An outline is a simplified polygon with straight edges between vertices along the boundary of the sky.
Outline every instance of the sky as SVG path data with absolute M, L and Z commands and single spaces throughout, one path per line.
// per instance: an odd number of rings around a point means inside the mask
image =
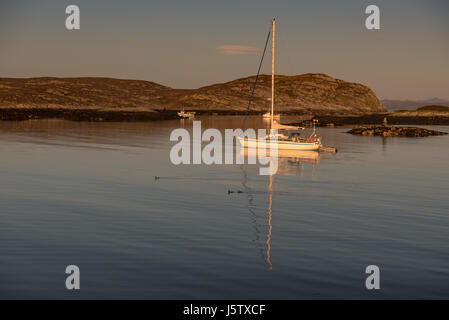
M 166 0 L 162 1 L 142 0 L 119 1 L 115 0 L 0 0 L 0 77 L 35 77 L 46 76 L 69 77 L 94 76 L 149 80 L 175 88 L 195 88 L 256 74 L 261 53 L 272 18 L 276 17 L 277 55 L 276 74 L 293 75 L 308 73 L 324 73 L 346 81 L 362 83 L 372 88 L 380 99 L 426 99 L 436 97 L 449 99 L 449 0 L 370 0 L 319 0 L 297 1 L 233 0 Z M 81 13 L 81 29 L 69 31 L 65 26 L 66 15 L 65 8 L 72 4 L 78 5 Z M 375 3 L 380 9 L 380 30 L 366 30 L 365 25 L 365 7 Z M 271 73 L 269 55 L 263 66 L 262 73 Z

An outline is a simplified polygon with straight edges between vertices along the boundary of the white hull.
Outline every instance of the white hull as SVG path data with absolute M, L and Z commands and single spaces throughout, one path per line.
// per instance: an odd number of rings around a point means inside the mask
M 309 143 L 305 142 L 306 143 L 287 141 L 275 141 L 271 142 L 268 140 L 249 139 L 247 138 L 237 137 L 241 145 L 246 148 L 257 148 L 259 143 L 265 143 L 267 148 L 272 148 L 270 147 L 276 148 L 280 150 L 293 150 L 314 151 L 318 151 L 322 144 L 313 142 Z

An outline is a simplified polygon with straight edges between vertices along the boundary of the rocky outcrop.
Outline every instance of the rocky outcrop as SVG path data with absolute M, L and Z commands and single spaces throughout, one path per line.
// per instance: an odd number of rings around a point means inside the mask
M 5 78 L 0 78 L 0 107 L 13 107 L 34 108 L 39 107 L 62 108 L 118 108 L 141 107 L 148 109 L 153 109 L 156 105 L 151 102 L 166 92 L 172 89 L 152 82 L 145 81 L 113 79 L 109 78 L 31 78 L 27 79 Z
M 429 130 L 424 128 L 410 127 L 381 126 L 364 126 L 351 129 L 348 133 L 359 135 L 370 136 L 396 137 L 422 137 L 442 135 L 446 135 L 448 133 L 433 130 Z
M 311 111 L 315 114 L 323 113 L 340 114 L 357 114 L 381 112 L 387 111 L 380 103 L 373 91 L 364 85 L 339 80 L 323 74 L 305 74 L 296 76 L 276 76 L 276 89 L 275 94 L 276 110 L 283 113 L 296 112 L 306 113 Z M 249 91 L 256 77 L 249 77 L 222 84 L 218 84 L 198 89 L 201 94 L 201 100 L 195 99 L 194 95 L 184 99 L 186 107 L 194 108 L 199 105 L 211 108 L 245 108 L 248 101 Z M 253 110 L 267 111 L 271 104 L 271 75 L 261 75 L 256 89 L 252 106 Z
M 196 89 L 174 89 L 151 82 L 135 80 L 125 80 L 106 78 L 32 78 L 28 79 L 0 78 L 0 107 L 29 108 L 71 108 L 136 109 L 147 110 L 166 109 L 177 110 L 182 109 L 198 111 L 216 112 L 245 111 L 255 78 L 253 76 L 220 84 L 216 84 Z M 346 82 L 323 74 L 306 74 L 295 76 L 276 76 L 276 108 L 278 112 L 285 112 L 324 114 L 361 114 L 381 112 L 387 111 L 380 103 L 373 91 L 364 85 Z M 251 110 L 259 112 L 266 112 L 271 106 L 271 75 L 260 75 Z
M 383 124 L 385 119 L 387 119 L 387 123 L 393 125 L 449 125 L 449 112 L 445 115 L 425 114 L 415 114 L 394 112 L 388 114 L 384 113 L 378 114 L 350 115 L 336 115 L 334 116 L 325 114 L 313 116 L 310 119 L 304 116 L 282 116 L 282 122 L 289 125 L 298 126 L 310 126 L 313 124 L 312 119 L 318 120 L 318 126 L 329 126 L 334 127 L 334 126 L 357 125 L 379 125 Z

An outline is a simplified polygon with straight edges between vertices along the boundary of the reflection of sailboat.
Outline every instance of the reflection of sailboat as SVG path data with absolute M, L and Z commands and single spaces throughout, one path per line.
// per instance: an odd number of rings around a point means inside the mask
M 299 167 L 296 165 L 304 161 L 313 164 L 313 171 L 315 171 L 316 164 L 319 163 L 321 156 L 319 152 L 313 151 L 299 151 L 279 150 L 278 155 L 279 168 L 276 174 L 291 176 L 297 175 L 297 171 L 291 170 Z M 267 233 L 265 245 L 264 259 L 268 267 L 268 270 L 272 270 L 273 266 L 271 259 L 272 224 L 274 185 L 274 174 L 269 175 L 269 180 L 267 193 L 267 205 L 266 209 L 267 217 Z M 258 217 L 255 210 L 255 206 L 253 202 L 253 193 L 248 185 L 248 179 L 243 165 L 240 166 L 244 176 L 242 184 L 248 196 L 249 206 L 248 204 L 248 209 L 251 215 L 251 219 L 255 229 L 256 237 L 254 242 L 258 242 L 260 235 L 260 229 L 261 225 L 257 223 Z M 246 157 L 250 154 L 257 156 L 258 149 L 241 149 L 239 154 Z M 260 246 L 256 244 L 256 247 L 261 250 Z M 273 165 L 271 161 L 269 166 Z
M 282 125 L 277 121 L 275 120 L 274 109 L 274 99 L 275 55 L 275 18 L 272 21 L 272 83 L 271 90 L 271 110 L 270 117 L 272 130 L 279 129 L 278 133 L 274 135 L 272 132 L 264 139 L 259 139 L 240 137 L 237 138 L 241 145 L 247 148 L 257 148 L 259 144 L 266 144 L 266 148 L 272 148 L 294 150 L 319 150 L 321 146 L 321 139 L 316 135 L 315 121 L 314 124 L 314 129 L 312 134 L 306 139 L 302 138 L 300 130 L 303 128 L 291 126 Z
M 299 151 L 283 150 L 279 150 L 278 153 L 278 157 L 283 158 L 289 158 L 305 160 L 310 162 L 319 163 L 321 156 L 319 152 L 315 151 Z
M 267 192 L 268 198 L 267 209 L 268 219 L 267 223 L 268 227 L 266 240 L 262 248 L 262 243 L 259 242 L 260 238 L 260 227 L 263 225 L 257 222 L 259 218 L 256 212 L 256 207 L 253 202 L 254 198 L 254 195 L 251 189 L 248 185 L 248 177 L 243 165 L 240 166 L 243 174 L 243 178 L 242 185 L 244 188 L 247 195 L 248 203 L 248 209 L 250 213 L 251 219 L 254 229 L 255 238 L 253 241 L 255 244 L 256 248 L 260 250 L 262 257 L 268 265 L 268 270 L 272 270 L 271 255 L 271 242 L 272 226 L 271 222 L 272 216 L 273 191 L 273 186 L 274 174 L 269 176 L 270 181 Z
M 247 207 L 250 214 L 250 218 L 254 229 L 254 237 L 253 242 L 259 250 L 261 255 L 263 259 L 265 255 L 265 249 L 261 247 L 260 240 L 260 229 L 261 225 L 257 222 L 259 217 L 257 213 L 257 208 L 254 202 L 254 195 L 251 189 L 248 185 L 248 177 L 243 165 L 240 166 L 240 167 L 243 174 L 243 178 L 242 185 L 247 195 L 248 205 Z
M 286 159 L 290 159 L 295 158 L 319 163 L 321 156 L 320 152 L 314 151 L 292 150 L 278 150 L 277 155 L 280 162 Z M 257 149 L 246 148 L 242 148 L 240 151 L 240 155 L 247 157 L 257 157 L 259 153 Z M 268 148 L 265 153 L 263 152 L 265 156 L 270 156 L 270 151 Z
M 320 163 L 321 157 L 321 153 L 317 151 L 309 151 L 287 150 L 278 150 L 277 158 L 279 167 L 276 173 L 284 176 L 294 176 L 298 175 L 298 165 L 305 163 L 311 164 L 314 166 Z M 259 154 L 258 149 L 248 148 L 241 148 L 238 155 L 247 159 L 251 157 L 256 160 Z M 270 156 L 270 150 L 266 149 L 266 155 L 262 150 L 263 156 Z

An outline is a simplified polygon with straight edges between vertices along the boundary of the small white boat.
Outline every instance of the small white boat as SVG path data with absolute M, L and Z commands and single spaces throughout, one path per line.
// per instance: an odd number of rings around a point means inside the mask
M 183 110 L 177 113 L 180 118 L 184 118 L 193 119 L 196 113 L 194 112 L 186 112 Z
M 263 114 L 263 118 L 266 119 L 271 119 L 271 113 L 269 112 L 267 112 Z M 275 119 L 278 119 L 279 121 L 280 117 L 280 114 L 276 114 L 278 115 L 273 115 L 274 120 Z
M 277 129 L 278 133 L 274 137 L 271 133 L 267 135 L 265 139 L 255 139 L 242 137 L 238 137 L 238 140 L 243 147 L 248 148 L 257 148 L 259 144 L 265 144 L 267 148 L 277 148 L 281 150 L 291 150 L 314 151 L 318 151 L 322 146 L 320 137 L 317 136 L 316 131 L 316 121 L 314 121 L 313 132 L 308 138 L 302 138 L 300 130 L 305 129 L 292 126 L 282 125 L 275 118 L 274 111 L 274 107 L 275 67 L 275 28 L 276 22 L 274 18 L 272 21 L 272 59 L 271 108 L 271 112 L 262 116 L 265 118 L 269 115 L 271 123 L 271 129 Z

